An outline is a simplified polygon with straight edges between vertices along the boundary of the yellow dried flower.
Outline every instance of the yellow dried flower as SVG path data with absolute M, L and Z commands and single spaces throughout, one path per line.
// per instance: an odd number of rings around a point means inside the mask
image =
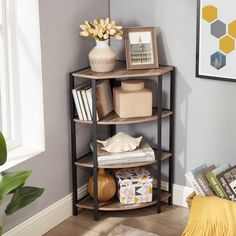
M 80 33 L 81 36 L 86 36 L 84 37 L 90 36 L 96 39 L 101 41 L 106 40 L 110 37 L 114 37 L 117 39 L 122 39 L 122 37 L 121 35 L 123 34 L 122 30 L 122 26 L 117 26 L 115 21 L 112 21 L 107 17 L 105 20 L 101 18 L 97 20 L 95 19 L 92 21 L 85 21 L 85 23 L 79 26 L 82 30 Z

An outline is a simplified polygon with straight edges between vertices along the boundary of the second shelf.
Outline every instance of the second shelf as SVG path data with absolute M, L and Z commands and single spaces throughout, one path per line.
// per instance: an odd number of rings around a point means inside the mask
M 110 113 L 105 117 L 99 121 L 97 123 L 101 125 L 111 125 L 118 124 L 116 125 L 123 124 L 129 124 L 142 123 L 157 120 L 158 118 L 157 112 L 157 108 L 153 108 L 153 112 L 152 116 L 145 117 L 131 118 L 120 118 L 114 111 Z M 163 110 L 162 113 L 162 118 L 165 118 L 170 116 L 174 113 L 171 111 L 167 110 Z M 74 118 L 74 121 L 80 123 L 90 124 L 93 122 L 90 120 L 81 120 L 77 118 Z

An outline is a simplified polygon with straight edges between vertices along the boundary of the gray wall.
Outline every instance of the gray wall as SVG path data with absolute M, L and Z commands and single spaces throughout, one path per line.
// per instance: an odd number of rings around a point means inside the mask
M 233 105 L 236 97 L 236 84 L 234 83 L 217 81 L 195 78 L 195 52 L 196 30 L 196 13 L 197 1 L 181 0 L 182 1 L 164 0 L 150 0 L 146 1 L 136 0 L 111 0 L 111 18 L 115 19 L 118 23 L 124 26 L 156 26 L 158 33 L 157 39 L 159 54 L 159 59 L 162 64 L 168 64 L 176 66 L 177 70 L 176 83 L 177 87 L 176 92 L 176 131 L 175 140 L 176 144 L 175 161 L 175 183 L 185 185 L 186 183 L 184 176 L 185 172 L 205 162 L 219 164 L 227 161 L 233 164 L 235 159 L 236 149 L 235 141 L 236 139 L 236 110 Z M 122 43 L 114 40 L 112 44 L 117 50 L 120 57 L 123 58 L 122 47 Z M 148 124 L 142 131 L 152 138 L 155 134 Z
M 108 0 L 101 0 L 97 1 L 87 0 L 39 0 L 40 14 L 42 54 L 43 78 L 44 102 L 45 126 L 46 151 L 40 155 L 12 169 L 17 170 L 31 169 L 33 172 L 27 183 L 29 185 L 40 186 L 45 188 L 44 194 L 36 201 L 29 206 L 8 218 L 8 222 L 6 230 L 18 224 L 62 198 L 71 192 L 70 145 L 70 134 L 68 88 L 68 72 L 73 71 L 88 65 L 87 55 L 95 43 L 90 39 L 85 39 L 79 36 L 80 31 L 79 26 L 84 20 L 108 16 Z M 88 142 L 90 139 L 90 130 L 85 126 L 80 126 L 79 131 L 81 136 L 79 147 L 81 153 L 86 151 Z M 84 184 L 87 180 L 88 173 L 84 171 L 78 175 L 79 185 Z

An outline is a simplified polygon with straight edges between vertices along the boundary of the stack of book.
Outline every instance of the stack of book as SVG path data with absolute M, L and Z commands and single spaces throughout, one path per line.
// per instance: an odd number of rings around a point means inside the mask
M 98 165 L 100 166 L 104 165 L 123 164 L 139 162 L 155 161 L 155 155 L 154 151 L 148 143 L 143 140 L 142 141 L 139 147 L 133 151 L 118 153 L 110 153 L 104 150 L 102 150 L 102 144 L 98 143 L 97 144 L 97 155 Z M 92 146 L 90 143 L 91 150 L 93 150 Z
M 224 164 L 217 167 L 214 165 L 208 166 L 204 164 L 200 166 L 191 171 L 190 171 L 185 175 L 187 179 L 193 188 L 197 195 L 210 196 L 216 195 L 216 196 L 230 200 L 235 201 L 236 199 L 236 165 L 232 167 L 232 166 L 228 164 Z
M 92 89 L 91 82 L 86 82 L 71 91 L 72 92 L 76 108 L 78 117 L 81 120 L 85 120 L 87 121 L 92 120 Z M 109 81 L 105 80 L 106 81 L 97 81 L 96 84 L 96 103 L 97 107 L 96 111 L 97 117 L 97 121 L 100 120 L 108 114 L 114 109 L 112 95 L 110 86 Z

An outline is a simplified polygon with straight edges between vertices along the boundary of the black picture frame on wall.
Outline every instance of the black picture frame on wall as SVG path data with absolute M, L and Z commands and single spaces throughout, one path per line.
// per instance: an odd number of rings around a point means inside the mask
M 227 6 L 222 8 L 222 1 L 214 0 L 209 4 L 209 0 L 197 0 L 197 22 L 196 45 L 196 77 L 200 78 L 209 79 L 219 80 L 223 81 L 236 82 L 236 14 L 232 15 L 232 20 L 225 22 L 226 20 L 219 18 L 227 14 L 226 19 L 230 18 L 225 10 Z M 232 9 L 235 0 L 228 0 L 227 2 L 223 1 L 225 5 L 228 4 L 229 12 L 232 13 L 231 9 Z M 232 31 L 229 30 L 230 25 L 232 25 Z M 229 47 L 231 41 L 232 43 L 232 48 Z M 232 54 L 235 54 L 235 57 L 232 57 Z M 232 61 L 232 58 L 235 58 L 235 61 Z

